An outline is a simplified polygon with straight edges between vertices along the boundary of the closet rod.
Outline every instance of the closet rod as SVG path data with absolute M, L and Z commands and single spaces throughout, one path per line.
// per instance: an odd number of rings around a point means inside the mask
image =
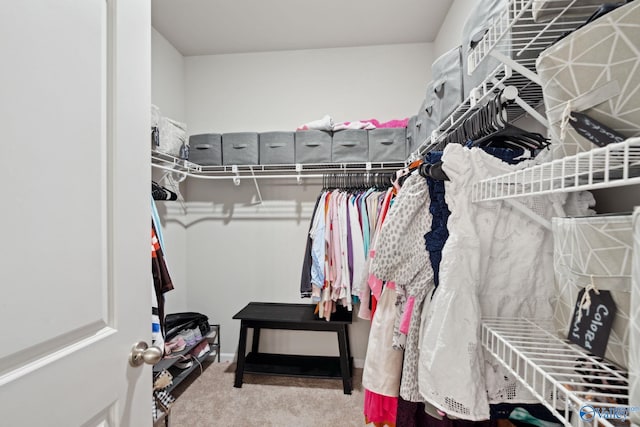
M 474 88 L 473 93 L 465 102 L 469 104 L 469 108 L 460 115 L 458 117 L 454 111 L 444 123 L 448 120 L 452 121 L 442 132 L 438 127 L 431 135 L 415 152 L 410 155 L 410 159 L 415 160 L 420 158 L 439 147 L 446 137 L 460 127 L 469 118 L 482 109 L 487 107 L 489 102 L 490 96 L 500 96 L 500 101 L 507 104 L 520 100 L 518 87 L 511 85 L 501 87 L 500 83 L 490 89 L 485 88 L 481 90 L 483 85 Z M 506 67 L 504 71 L 509 71 Z M 497 88 L 501 90 L 496 92 Z
M 288 179 L 311 178 L 319 179 L 323 178 L 323 174 L 304 174 L 294 173 L 286 175 L 256 175 L 246 174 L 242 175 L 230 173 L 230 175 L 218 176 L 195 174 L 190 172 L 177 170 L 163 165 L 156 164 L 152 164 L 152 167 L 176 173 L 188 177 L 211 180 L 236 179 Z

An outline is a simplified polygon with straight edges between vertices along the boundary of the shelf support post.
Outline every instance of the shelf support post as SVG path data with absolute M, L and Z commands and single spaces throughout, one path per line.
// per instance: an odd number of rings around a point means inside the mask
M 253 180 L 256 190 L 258 198 L 259 204 L 262 204 L 263 202 L 262 196 L 260 190 L 257 180 L 254 170 L 252 166 L 249 166 Z

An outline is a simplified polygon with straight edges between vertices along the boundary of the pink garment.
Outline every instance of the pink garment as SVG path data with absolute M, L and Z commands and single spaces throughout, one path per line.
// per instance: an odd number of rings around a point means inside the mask
M 366 388 L 364 390 L 365 393 L 363 406 L 366 424 L 375 423 L 378 425 L 382 425 L 387 424 L 392 426 L 396 426 L 398 398 L 397 396 L 388 396 L 376 393 Z M 372 317 L 385 314 L 384 310 L 376 314 L 377 302 L 377 298 L 373 297 L 372 300 Z M 391 285 L 395 288 L 394 284 Z
M 371 293 L 377 298 L 375 299 L 380 299 L 381 294 L 383 289 L 384 282 L 376 277 L 372 274 L 370 274 L 368 280 L 368 284 L 371 290 Z M 392 289 L 395 289 L 395 282 L 389 282 L 386 282 L 386 286 Z
M 381 122 L 376 119 L 371 119 L 355 121 L 351 122 L 347 121 L 333 125 L 333 131 L 351 129 L 365 129 L 369 130 L 379 128 L 406 128 L 408 124 L 409 118 L 404 119 L 396 119 L 385 122 Z
M 374 296 L 378 299 L 380 298 L 383 287 L 383 280 L 379 279 L 372 274 L 369 274 L 367 281 L 368 286 Z M 375 257 L 375 250 L 370 250 L 369 254 L 369 258 L 372 259 Z
M 405 118 L 406 119 L 396 119 L 385 122 L 380 122 L 376 119 L 362 120 L 361 122 L 369 123 L 373 124 L 377 128 L 398 128 L 407 127 L 409 119 Z
M 364 409 L 365 421 L 367 424 L 372 423 L 385 423 L 395 425 L 397 416 L 397 412 L 398 398 L 380 395 L 365 389 L 364 404 Z
M 335 131 L 350 129 L 361 129 L 370 130 L 378 128 L 406 128 L 410 119 L 407 118 L 403 119 L 395 119 L 385 122 L 381 122 L 376 119 L 371 119 L 355 121 L 347 121 L 339 123 L 334 123 L 333 118 L 326 114 L 324 117 L 304 124 L 298 127 L 297 130 L 312 130 Z

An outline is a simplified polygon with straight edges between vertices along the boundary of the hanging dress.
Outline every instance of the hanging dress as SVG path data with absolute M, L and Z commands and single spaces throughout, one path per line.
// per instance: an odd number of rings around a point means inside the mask
M 419 382 L 420 392 L 427 402 L 448 414 L 467 420 L 484 420 L 489 418 L 489 403 L 533 403 L 538 401 L 499 363 L 484 353 L 480 340 L 481 317 L 523 317 L 549 319 L 552 312 L 550 302 L 554 292 L 553 283 L 552 241 L 550 231 L 503 201 L 472 202 L 473 184 L 485 178 L 502 174 L 527 166 L 526 162 L 515 165 L 509 165 L 477 148 L 468 149 L 456 144 L 449 144 L 443 151 L 443 169 L 450 179 L 445 184 L 445 198 L 451 213 L 447 225 L 450 234 L 443 248 L 439 277 L 440 283 L 428 305 L 421 334 L 419 369 Z M 517 200 L 545 219 L 552 218 L 554 200 L 564 201 L 561 195 L 524 197 Z
M 380 234 L 375 257 L 372 262 L 371 272 L 383 280 L 395 282 L 397 289 L 405 295 L 399 297 L 400 301 L 406 299 L 406 303 L 396 317 L 394 324 L 394 346 L 404 348 L 403 366 L 401 370 L 401 384 L 400 393 L 405 400 L 416 401 L 422 400 L 418 392 L 418 383 L 417 379 L 419 327 L 423 302 L 427 294 L 433 287 L 433 272 L 428 253 L 425 248 L 423 236 L 430 231 L 431 223 L 429 188 L 424 178 L 416 174 L 407 178 L 396 198 Z
M 371 327 L 363 377 L 363 386 L 369 391 L 392 399 L 396 404 L 403 376 L 403 360 L 417 361 L 417 356 L 413 356 L 417 349 L 417 332 L 415 344 L 405 350 L 410 357 L 403 353 L 403 346 L 394 345 L 398 340 L 399 321 L 402 316 L 402 305 L 398 304 L 398 297 L 395 291 L 396 286 L 401 286 L 410 297 L 414 288 L 426 288 L 432 276 L 429 259 L 423 243 L 423 237 L 430 227 L 428 188 L 424 179 L 419 176 L 412 176 L 406 180 L 388 212 L 375 242 L 375 256 L 371 258 L 370 272 L 379 280 L 386 281 Z M 384 412 L 368 405 L 377 404 L 379 408 L 389 406 L 389 399 L 379 398 L 374 402 L 365 399 L 365 413 L 372 422 L 381 420 L 369 415 Z M 417 380 L 413 378 L 416 393 L 417 395 Z M 391 414 L 386 416 L 395 415 L 395 409 Z M 391 421 L 395 422 L 395 417 Z

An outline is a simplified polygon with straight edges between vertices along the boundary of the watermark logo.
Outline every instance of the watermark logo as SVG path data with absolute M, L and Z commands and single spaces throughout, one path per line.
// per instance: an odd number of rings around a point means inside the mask
M 640 411 L 640 407 L 595 407 L 591 405 L 583 405 L 580 409 L 579 413 L 581 420 L 588 422 L 592 422 L 599 418 L 611 420 L 619 420 L 626 421 L 628 418 L 630 413 L 633 412 Z
M 592 406 L 588 405 L 585 405 L 580 408 L 580 415 L 581 419 L 588 422 L 592 422 L 596 416 L 596 414 L 595 410 Z

